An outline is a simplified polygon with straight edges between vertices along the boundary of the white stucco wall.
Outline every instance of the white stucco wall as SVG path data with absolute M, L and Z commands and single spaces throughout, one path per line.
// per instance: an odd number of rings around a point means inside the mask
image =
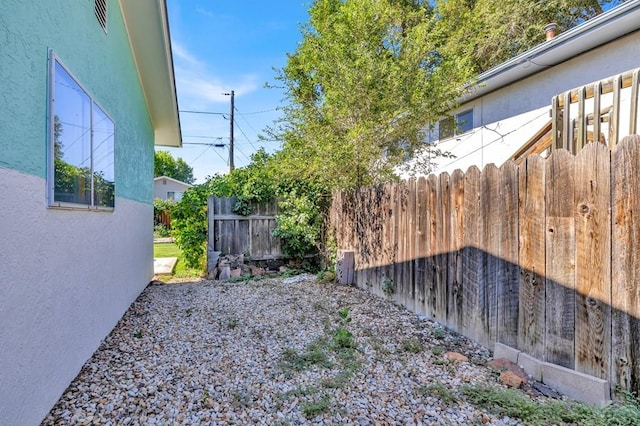
M 117 197 L 113 213 L 46 209 L 45 181 L 41 178 L 0 167 L 0 425 L 30 425 L 39 423 L 95 350 L 151 279 L 153 273 L 152 220 L 153 206 Z M 34 395 L 33 389 L 41 390 Z
M 640 67 L 640 56 L 637 49 L 640 44 L 640 30 L 550 68 L 534 61 L 521 65 L 539 68 L 540 72 L 464 104 L 452 112 L 456 113 L 474 107 L 474 130 L 438 143 L 438 147 L 455 155 L 455 159 L 440 158 L 435 160 L 436 166 L 433 173 L 452 172 L 456 169 L 466 171 L 469 166 L 476 165 L 481 169 L 489 163 L 500 165 L 509 158 L 550 119 L 551 101 L 552 97 L 565 91 Z M 626 130 L 624 116 L 621 123 L 621 129 Z

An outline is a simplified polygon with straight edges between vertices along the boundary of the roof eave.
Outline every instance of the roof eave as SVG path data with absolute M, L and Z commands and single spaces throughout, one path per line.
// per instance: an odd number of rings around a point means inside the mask
M 626 2 L 563 33 L 479 75 L 469 91 L 458 100 L 462 103 L 468 102 L 515 82 L 563 62 L 581 54 L 639 29 L 640 17 L 640 0 Z
M 119 0 L 126 28 L 131 45 L 141 83 L 154 130 L 154 142 L 155 146 L 182 147 L 181 132 L 176 91 L 167 9 L 165 0 L 131 1 Z

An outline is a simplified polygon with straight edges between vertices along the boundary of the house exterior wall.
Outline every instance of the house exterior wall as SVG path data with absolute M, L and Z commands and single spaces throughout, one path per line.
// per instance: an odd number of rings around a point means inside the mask
M 159 178 L 161 179 L 154 179 L 154 198 L 159 198 L 163 200 L 167 200 L 167 192 L 172 192 L 176 193 L 175 201 L 179 201 L 182 194 L 191 186 L 186 184 L 169 179 Z M 181 194 L 179 196 L 176 194 Z
M 148 283 L 153 273 L 152 228 L 154 133 L 118 1 L 108 0 L 108 29 L 104 32 L 94 16 L 94 1 L 75 1 L 3 0 L 0 4 L 0 158 L 0 380 L 0 424 L 38 425 L 86 361 Z M 46 178 L 47 172 L 48 54 L 50 48 L 115 122 L 115 209 L 109 213 L 47 208 Z
M 551 101 L 552 97 L 565 91 L 640 67 L 640 59 L 637 54 L 637 47 L 640 43 L 640 30 L 557 65 L 544 69 L 543 64 L 529 63 L 533 67 L 541 67 L 543 71 L 459 106 L 453 113 L 466 110 L 473 107 L 474 113 L 474 127 L 471 131 L 437 143 L 440 149 L 453 153 L 456 158 L 439 158 L 434 160 L 435 164 L 434 173 L 452 172 L 456 169 L 467 170 L 472 164 L 481 168 L 490 163 L 500 165 L 509 158 L 550 119 Z

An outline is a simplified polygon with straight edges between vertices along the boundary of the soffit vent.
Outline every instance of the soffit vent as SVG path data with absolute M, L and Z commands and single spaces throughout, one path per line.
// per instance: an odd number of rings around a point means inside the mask
M 94 8 L 96 17 L 102 28 L 106 33 L 107 27 L 107 0 L 95 0 L 95 6 Z

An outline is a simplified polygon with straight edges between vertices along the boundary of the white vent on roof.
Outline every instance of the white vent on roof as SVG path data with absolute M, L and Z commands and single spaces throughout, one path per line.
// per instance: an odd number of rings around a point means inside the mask
M 94 8 L 96 17 L 102 28 L 106 33 L 107 27 L 107 0 L 95 0 L 95 6 Z

